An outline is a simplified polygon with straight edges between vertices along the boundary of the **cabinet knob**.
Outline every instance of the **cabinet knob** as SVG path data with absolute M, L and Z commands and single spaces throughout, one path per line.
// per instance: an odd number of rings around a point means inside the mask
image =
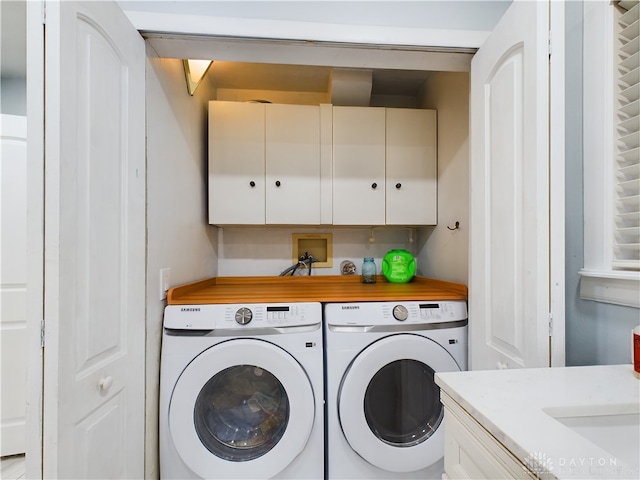
M 280 187 L 281 185 L 281 183 L 278 179 L 275 183 L 276 187 Z
M 249 183 L 250 187 L 253 187 L 251 188 L 255 187 L 256 183 L 255 185 L 255 181 L 250 181 Z
M 400 184 L 402 183 L 396 183 L 395 187 L 397 188 L 395 189 L 400 189 L 402 185 Z
M 376 189 L 377 187 L 377 183 L 373 182 L 375 183 L 372 183 L 371 187 L 372 189 Z

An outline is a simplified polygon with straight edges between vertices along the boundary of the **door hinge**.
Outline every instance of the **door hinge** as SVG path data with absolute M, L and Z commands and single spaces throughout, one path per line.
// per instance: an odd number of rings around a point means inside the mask
M 46 1 L 43 0 L 42 2 L 42 6 L 41 10 L 42 14 L 42 24 L 45 25 L 46 25 Z
M 549 337 L 552 337 L 553 331 L 553 314 L 550 312 L 549 311 L 548 318 L 548 333 Z
M 548 31 L 548 56 L 551 57 L 552 51 L 552 32 L 550 31 Z
M 40 334 L 41 348 L 44 348 L 45 342 L 45 322 L 43 318 L 41 321 Z

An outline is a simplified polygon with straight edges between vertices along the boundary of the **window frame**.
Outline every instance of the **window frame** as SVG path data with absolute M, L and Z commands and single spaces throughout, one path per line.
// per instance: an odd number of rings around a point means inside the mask
M 583 2 L 584 29 L 583 34 L 583 127 L 584 235 L 584 266 L 580 273 L 580 295 L 582 299 L 640 308 L 640 271 L 613 270 L 614 182 L 613 146 L 614 138 L 614 59 L 614 27 L 618 10 L 609 2 Z

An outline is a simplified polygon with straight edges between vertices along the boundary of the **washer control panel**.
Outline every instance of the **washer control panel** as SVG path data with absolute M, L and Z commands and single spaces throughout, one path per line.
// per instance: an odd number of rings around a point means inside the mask
M 312 302 L 301 302 L 286 304 L 236 304 L 194 305 L 170 305 L 165 308 L 164 327 L 168 329 L 181 330 L 197 330 L 232 329 L 290 327 L 321 324 L 322 318 L 322 309 L 320 303 Z

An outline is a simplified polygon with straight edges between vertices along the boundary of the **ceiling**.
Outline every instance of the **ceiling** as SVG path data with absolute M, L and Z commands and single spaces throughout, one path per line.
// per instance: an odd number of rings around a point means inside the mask
M 324 66 L 307 66 L 258 63 L 215 61 L 210 68 L 208 75 L 217 88 L 259 90 L 296 91 L 322 93 L 330 90 L 333 68 Z M 372 71 L 371 95 L 395 95 L 416 96 L 429 75 L 429 71 L 376 69 Z
M 411 31 L 423 29 L 474 30 L 490 31 L 509 5 L 511 0 L 483 1 L 443 0 L 415 1 L 231 1 L 131 1 L 119 0 L 119 4 L 128 15 L 132 12 L 146 16 L 176 12 L 226 20 L 279 21 L 293 22 L 297 25 L 322 25 L 326 27 L 355 30 L 364 26 Z M 327 92 L 330 85 L 333 67 L 329 66 L 285 65 L 254 62 L 215 61 L 210 70 L 210 78 L 218 88 L 318 92 Z M 1 26 L 1 76 L 26 76 L 26 0 L 2 0 L 0 4 Z M 430 73 L 424 70 L 373 68 L 371 72 L 371 95 L 415 95 Z

